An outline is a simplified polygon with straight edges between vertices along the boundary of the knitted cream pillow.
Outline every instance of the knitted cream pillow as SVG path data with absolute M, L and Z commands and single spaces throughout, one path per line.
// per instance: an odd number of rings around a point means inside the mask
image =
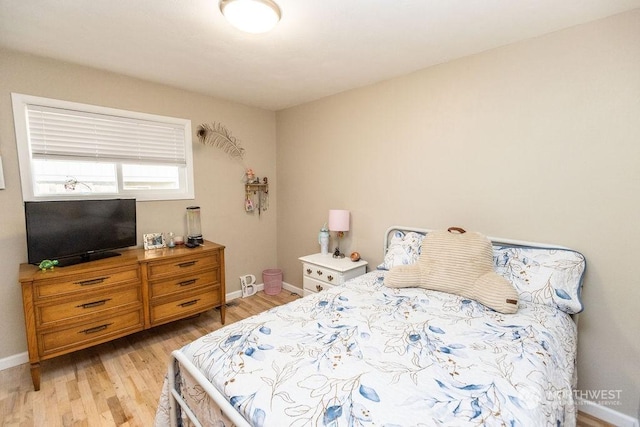
M 492 242 L 482 234 L 452 227 L 448 230 L 434 231 L 428 233 L 422 242 L 421 253 L 416 264 L 392 267 L 385 278 L 385 285 L 389 287 L 418 287 L 451 293 L 476 300 L 486 306 L 503 313 L 516 313 L 518 306 L 518 295 L 512 284 L 494 271 Z

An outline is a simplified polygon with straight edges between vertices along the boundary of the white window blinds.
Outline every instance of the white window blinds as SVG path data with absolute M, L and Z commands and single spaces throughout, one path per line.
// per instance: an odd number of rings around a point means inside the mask
M 110 160 L 124 162 L 186 165 L 185 140 L 185 128 L 183 124 L 162 122 L 75 110 L 27 104 L 27 119 L 32 158 L 49 159 L 73 159 Z
M 194 198 L 193 158 L 192 147 L 191 122 L 187 119 L 40 97 L 16 93 L 11 93 L 23 196 L 23 200 L 62 200 L 78 198 L 111 197 L 131 197 L 140 200 L 173 200 Z

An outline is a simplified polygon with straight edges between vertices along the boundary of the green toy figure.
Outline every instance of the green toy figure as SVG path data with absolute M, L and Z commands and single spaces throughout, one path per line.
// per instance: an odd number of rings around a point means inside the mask
M 39 268 L 43 271 L 45 271 L 48 269 L 53 270 L 55 266 L 59 264 L 58 260 L 44 260 L 39 264 Z

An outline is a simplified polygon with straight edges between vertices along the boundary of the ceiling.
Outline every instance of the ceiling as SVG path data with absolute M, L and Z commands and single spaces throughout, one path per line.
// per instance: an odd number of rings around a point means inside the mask
M 433 65 L 640 7 L 640 0 L 276 0 L 282 11 L 282 19 L 273 31 L 261 35 L 245 34 L 230 26 L 219 13 L 218 0 L 0 0 L 0 46 L 120 73 L 270 110 L 278 110 L 422 69 Z

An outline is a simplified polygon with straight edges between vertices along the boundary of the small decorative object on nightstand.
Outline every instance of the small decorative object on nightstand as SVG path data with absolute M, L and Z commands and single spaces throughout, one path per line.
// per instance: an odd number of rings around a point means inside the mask
M 366 269 L 368 262 L 361 260 L 354 262 L 349 258 L 333 258 L 319 253 L 298 258 L 303 263 L 303 290 L 304 296 L 324 290 L 342 284 L 348 280 L 366 273 Z
M 321 229 L 318 235 L 318 241 L 321 247 L 321 254 L 323 255 L 327 255 L 329 254 L 328 249 L 330 236 L 329 233 L 329 229 L 327 228 L 327 224 L 325 223 Z
M 329 231 L 335 231 L 337 238 L 335 251 L 333 255 L 334 258 L 344 258 L 344 254 L 340 251 L 339 247 L 340 241 L 344 235 L 344 232 L 349 231 L 350 214 L 348 210 L 329 210 Z

